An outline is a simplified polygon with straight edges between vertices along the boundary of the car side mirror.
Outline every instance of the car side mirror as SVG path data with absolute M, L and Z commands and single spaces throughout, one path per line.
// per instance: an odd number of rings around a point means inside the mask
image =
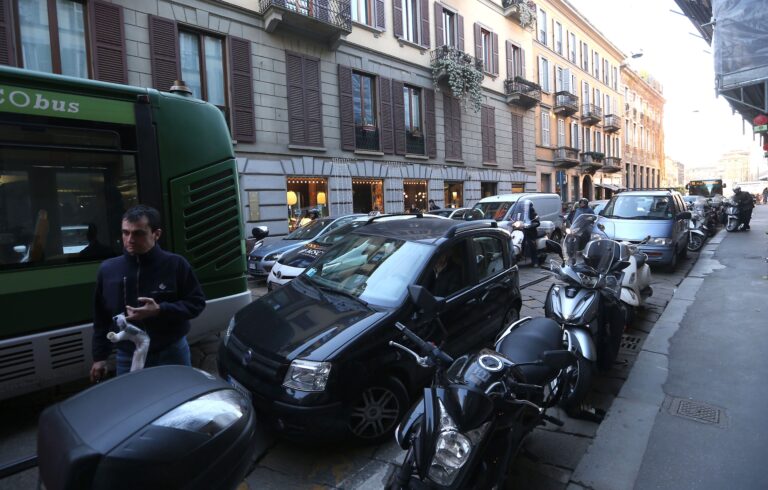
M 431 292 L 423 286 L 413 284 L 408 287 L 409 296 L 411 300 L 423 313 L 427 320 L 431 320 L 439 314 L 445 303 L 445 298 L 433 296 Z
M 267 226 L 257 226 L 252 229 L 252 237 L 257 240 L 261 240 L 265 238 L 269 235 L 269 230 Z
M 546 366 L 557 370 L 563 369 L 575 362 L 576 358 L 573 352 L 566 350 L 552 350 L 550 351 L 545 351 L 542 355 L 541 361 Z
M 685 211 L 678 214 L 676 219 L 680 220 L 683 219 L 691 219 L 692 215 L 690 211 Z

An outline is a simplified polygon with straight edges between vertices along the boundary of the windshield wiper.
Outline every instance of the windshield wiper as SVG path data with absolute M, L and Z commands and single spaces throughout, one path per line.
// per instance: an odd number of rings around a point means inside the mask
M 345 290 L 341 290 L 330 286 L 325 285 L 312 281 L 313 285 L 315 285 L 319 290 L 347 297 L 356 301 L 363 304 L 364 306 L 369 307 L 368 303 L 357 296 L 356 295 Z

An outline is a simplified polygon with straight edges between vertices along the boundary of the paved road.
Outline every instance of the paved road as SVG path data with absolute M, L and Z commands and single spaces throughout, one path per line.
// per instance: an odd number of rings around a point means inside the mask
M 402 452 L 393 441 L 376 447 L 331 447 L 309 448 L 278 440 L 267 434 L 262 434 L 259 443 L 259 457 L 254 470 L 247 478 L 244 486 L 254 489 L 352 489 L 378 489 L 402 457 Z M 574 470 L 597 432 L 598 424 L 569 418 L 563 413 L 553 413 L 566 423 L 562 428 L 549 427 L 536 430 L 527 444 L 528 456 L 520 456 L 513 465 L 510 489 L 565 489 Z M 589 402 L 596 407 L 607 410 L 626 379 L 641 345 L 671 297 L 675 288 L 690 270 L 697 254 L 691 254 L 674 273 L 653 270 L 654 295 L 635 320 L 634 328 L 626 332 L 619 363 L 609 373 L 598 376 Z M 81 389 L 84 384 L 74 384 L 3 403 L 0 409 L 0 461 L 6 461 L 35 453 L 36 417 L 44 407 Z M 542 316 L 544 296 L 553 280 L 547 278 L 522 290 L 524 305 L 520 316 Z M 0 487 L 9 489 L 31 489 L 36 487 L 37 471 L 33 469 L 0 482 Z M 192 352 L 195 361 L 210 372 L 215 369 L 216 338 Z M 542 270 L 523 265 L 520 269 L 520 285 L 534 282 L 544 277 Z M 254 298 L 266 294 L 265 287 L 251 283 Z

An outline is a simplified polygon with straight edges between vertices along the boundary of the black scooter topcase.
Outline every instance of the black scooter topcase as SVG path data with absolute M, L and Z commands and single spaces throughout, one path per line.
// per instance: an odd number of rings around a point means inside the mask
M 40 477 L 47 490 L 72 489 L 154 489 L 192 489 L 235 488 L 244 478 L 253 458 L 255 430 L 255 416 L 249 401 L 222 380 L 197 369 L 181 366 L 161 366 L 138 371 L 109 380 L 48 408 L 41 414 L 38 431 L 38 460 Z

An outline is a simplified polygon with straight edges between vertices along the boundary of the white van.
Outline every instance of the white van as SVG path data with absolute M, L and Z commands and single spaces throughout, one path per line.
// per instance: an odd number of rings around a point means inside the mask
M 553 223 L 555 229 L 550 232 L 551 239 L 559 241 L 562 236 L 563 221 L 562 214 L 562 201 L 559 195 L 554 193 L 540 193 L 517 193 L 492 196 L 484 198 L 477 202 L 473 209 L 478 209 L 483 212 L 485 219 L 495 219 L 501 227 L 509 229 L 512 222 L 518 219 L 516 215 L 522 212 L 522 204 L 525 199 L 530 200 L 539 217 L 540 221 L 549 221 Z

